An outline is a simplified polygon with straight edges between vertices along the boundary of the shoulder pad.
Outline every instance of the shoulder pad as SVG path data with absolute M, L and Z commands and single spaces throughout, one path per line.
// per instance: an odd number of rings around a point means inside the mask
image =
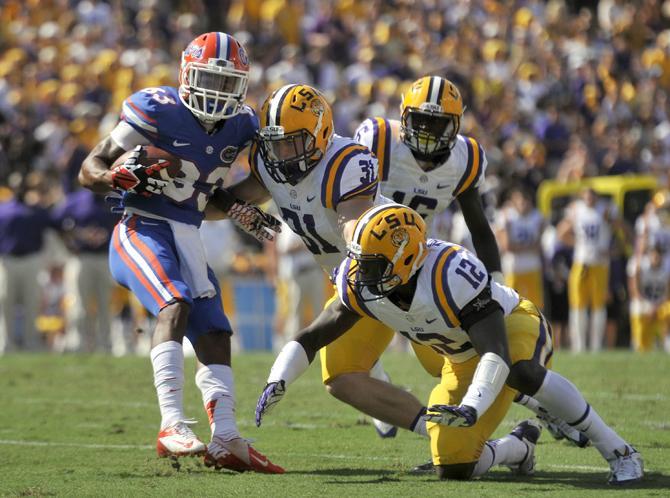
M 466 154 L 466 165 L 463 175 L 454 192 L 456 197 L 472 187 L 477 188 L 480 184 L 484 176 L 484 172 L 486 167 L 486 160 L 484 151 L 480 144 L 472 137 L 459 136 L 459 139 L 462 139 L 467 149 Z

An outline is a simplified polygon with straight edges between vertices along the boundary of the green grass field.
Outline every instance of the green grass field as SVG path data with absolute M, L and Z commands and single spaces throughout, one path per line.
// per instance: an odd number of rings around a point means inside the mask
M 417 476 L 407 473 L 412 466 L 429 459 L 428 443 L 412 433 L 402 432 L 393 440 L 380 440 L 366 417 L 328 396 L 322 388 L 317 364 L 290 388 L 286 398 L 258 430 L 252 422 L 255 403 L 273 359 L 270 354 L 244 354 L 235 359 L 239 426 L 245 436 L 256 440 L 255 446 L 287 469 L 286 475 L 237 474 L 210 470 L 194 459 L 184 459 L 180 471 L 155 456 L 154 444 L 159 421 L 149 359 L 139 358 L 16 355 L 0 358 L 0 496 L 436 496 L 440 495 L 477 496 L 541 495 L 584 496 L 611 493 L 645 496 L 669 496 L 670 488 L 670 357 L 659 353 L 641 357 L 627 353 L 608 353 L 595 356 L 556 355 L 555 368 L 574 381 L 606 420 L 644 455 L 647 473 L 645 481 L 632 489 L 614 490 L 605 484 L 607 466 L 593 447 L 582 450 L 554 440 L 545 432 L 537 449 L 537 473 L 533 478 L 521 480 L 502 468 L 475 482 L 438 482 L 434 476 Z M 394 380 L 425 400 L 433 384 L 410 355 L 386 354 L 385 365 Z M 186 414 L 199 420 L 196 431 L 204 440 L 210 434 L 198 391 L 193 382 L 194 361 L 187 361 Z M 496 434 L 501 435 L 530 413 L 515 406 Z

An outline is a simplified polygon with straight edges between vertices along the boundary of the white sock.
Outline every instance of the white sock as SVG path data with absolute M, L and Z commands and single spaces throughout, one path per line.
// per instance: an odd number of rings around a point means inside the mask
M 569 315 L 569 321 L 570 343 L 572 353 L 577 353 L 585 351 L 586 347 L 586 335 L 588 323 L 587 318 L 587 310 L 582 308 L 578 309 L 571 309 Z
M 426 407 L 422 407 L 416 416 L 414 420 L 410 426 L 410 430 L 415 433 L 416 433 L 425 437 L 429 437 L 427 429 L 426 424 L 422 417 L 426 414 Z
M 537 415 L 543 415 L 547 413 L 540 405 L 537 400 L 529 396 L 519 393 L 517 397 L 514 400 L 514 402 L 520 405 L 524 406 L 533 412 Z
M 378 359 L 371 368 L 369 372 L 370 377 L 381 381 L 390 382 L 390 379 L 388 375 L 385 371 L 380 358 Z
M 594 352 L 602 350 L 606 326 L 607 315 L 606 308 L 602 307 L 602 308 L 593 309 L 591 313 L 590 342 L 590 350 Z
M 184 365 L 183 349 L 181 343 L 174 341 L 169 341 L 157 345 L 151 349 L 150 355 L 154 373 L 154 384 L 156 389 L 161 415 L 161 430 L 179 421 L 184 420 L 183 405 Z
M 473 472 L 472 477 L 478 477 L 486 473 L 492 467 L 498 465 L 510 465 L 519 464 L 526 456 L 528 448 L 520 439 L 511 434 L 496 440 L 486 442 L 482 452 Z
M 533 397 L 553 415 L 567 421 L 571 426 L 585 434 L 606 460 L 614 459 L 614 450 L 625 451 L 626 443 L 616 432 L 606 425 L 596 411 L 590 407 L 578 389 L 568 380 L 555 372 L 547 371 L 543 384 Z
M 212 437 L 216 436 L 225 441 L 241 437 L 236 425 L 235 414 L 235 390 L 232 370 L 230 366 L 218 364 L 212 364 L 199 368 L 195 378 L 196 384 L 202 393 L 203 401 L 209 418 Z

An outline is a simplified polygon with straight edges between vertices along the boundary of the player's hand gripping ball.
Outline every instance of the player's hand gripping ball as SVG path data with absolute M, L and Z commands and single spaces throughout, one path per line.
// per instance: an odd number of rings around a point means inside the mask
M 163 190 L 181 170 L 181 160 L 168 152 L 150 145 L 138 146 L 119 157 L 111 167 L 113 187 L 116 189 L 145 196 L 160 194 Z

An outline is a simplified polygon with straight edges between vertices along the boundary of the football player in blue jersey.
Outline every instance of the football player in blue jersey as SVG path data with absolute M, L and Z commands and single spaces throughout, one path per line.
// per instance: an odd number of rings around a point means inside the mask
M 81 184 L 99 194 L 121 189 L 124 216 L 115 229 L 110 246 L 110 269 L 116 281 L 131 290 L 157 319 L 152 342 L 151 359 L 162 420 L 156 450 L 161 457 L 204 455 L 206 465 L 240 471 L 251 470 L 269 473 L 282 473 L 283 469 L 252 448 L 238 431 L 235 419 L 235 391 L 231 366 L 230 337 L 231 327 L 222 307 L 218 282 L 207 264 L 198 229 L 210 206 L 227 213 L 232 220 L 260 239 L 272 238 L 271 230 L 278 230 L 278 222 L 255 207 L 230 197 L 222 187 L 223 180 L 240 151 L 249 145 L 258 128 L 258 120 L 251 108 L 244 104 L 248 84 L 249 62 L 243 46 L 229 34 L 211 31 L 194 39 L 182 54 L 178 88 L 168 87 L 145 88 L 124 100 L 120 121 L 113 131 L 96 146 L 83 163 L 79 176 Z M 211 427 L 211 442 L 206 446 L 188 426 L 183 407 L 184 362 L 182 344 L 185 335 L 192 343 L 199 361 L 196 382 L 201 391 Z M 171 181 L 155 172 L 157 165 L 143 165 L 143 145 L 153 145 L 181 159 L 181 170 Z M 122 154 L 136 148 L 123 164 L 111 167 Z
M 570 381 L 550 369 L 553 350 L 550 326 L 535 305 L 512 289 L 494 281 L 484 265 L 475 255 L 455 244 L 427 238 L 425 222 L 417 212 L 398 203 L 371 207 L 356 222 L 347 255 L 334 274 L 338 297 L 329 304 L 317 319 L 282 349 L 271 370 L 267 384 L 257 404 L 256 421 L 259 426 L 263 416 L 285 396 L 287 386 L 307 369 L 317 351 L 351 330 L 365 317 L 382 323 L 413 341 L 430 347 L 444 357 L 441 380 L 430 395 L 430 405 L 423 418 L 427 423 L 434 466 L 440 478 L 467 479 L 483 475 L 493 465 L 508 465 L 521 474 L 532 474 L 534 466 L 534 448 L 540 434 L 536 423 L 525 421 L 502 439 L 486 442 L 506 415 L 517 391 L 530 396 L 574 428 L 584 433 L 611 467 L 608 483 L 615 485 L 630 484 L 643 478 L 643 462 L 639 453 L 606 424 Z

